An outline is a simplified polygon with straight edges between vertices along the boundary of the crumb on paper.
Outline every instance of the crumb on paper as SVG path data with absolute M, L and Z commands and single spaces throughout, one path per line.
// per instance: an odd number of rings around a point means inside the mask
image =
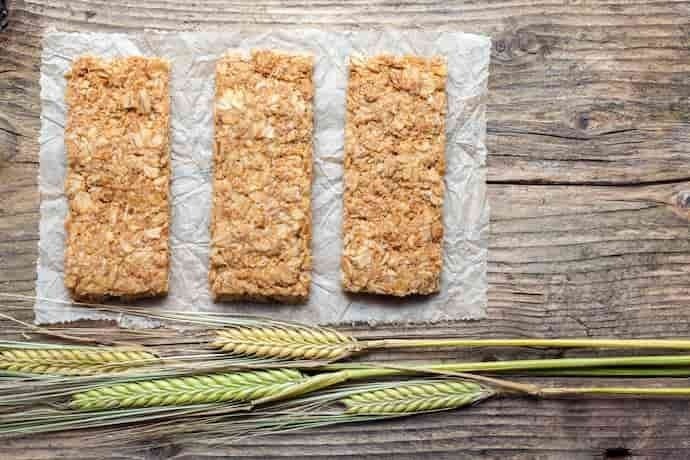
M 442 205 L 444 192 L 446 92 L 447 69 L 445 58 L 379 55 L 367 58 L 353 56 L 350 60 L 347 99 L 347 115 L 345 135 L 343 243 L 342 270 L 345 291 L 403 296 L 438 292 L 442 265 L 442 242 L 443 236 Z
M 249 58 L 229 52 L 218 61 L 216 71 L 214 171 L 209 279 L 212 293 L 217 300 L 247 300 L 293 303 L 305 301 L 309 295 L 312 262 L 311 245 L 311 208 L 313 105 L 313 56 L 281 53 L 267 50 L 254 50 Z
M 67 173 L 65 191 L 69 206 L 66 223 L 65 285 L 76 299 L 98 299 L 110 297 L 138 298 L 165 294 L 168 290 L 169 247 L 169 190 L 170 174 L 169 143 L 170 103 L 169 88 L 170 64 L 159 58 L 130 57 L 107 60 L 90 56 L 83 56 L 76 59 L 67 75 L 65 143 L 67 158 Z

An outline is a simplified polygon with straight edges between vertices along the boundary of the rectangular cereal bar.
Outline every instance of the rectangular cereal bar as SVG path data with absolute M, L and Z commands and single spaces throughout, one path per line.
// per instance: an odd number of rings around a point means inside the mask
M 169 179 L 169 131 L 170 109 L 169 86 L 170 67 L 167 61 L 156 58 L 131 57 L 106 60 L 96 57 L 85 56 L 76 60 L 67 74 L 66 102 L 68 107 L 65 140 L 67 156 L 67 173 L 65 189 L 70 210 L 66 221 L 65 284 L 76 299 L 97 299 L 111 296 L 133 298 L 166 294 L 168 289 Z
M 291 303 L 304 301 L 308 297 L 311 278 L 311 208 L 313 103 L 312 56 L 256 50 L 249 57 L 231 53 L 224 56 L 217 62 L 216 77 L 214 175 L 209 279 L 212 293 L 217 300 L 236 300 L 275 301 Z
M 439 292 L 442 264 L 442 245 L 443 231 L 442 214 L 445 138 L 446 94 L 445 90 L 447 70 L 445 60 L 438 57 L 427 58 L 410 56 L 401 57 L 382 55 L 368 58 L 353 57 L 350 61 L 347 97 L 347 114 L 345 138 L 343 242 L 342 270 L 344 290 L 401 296 Z

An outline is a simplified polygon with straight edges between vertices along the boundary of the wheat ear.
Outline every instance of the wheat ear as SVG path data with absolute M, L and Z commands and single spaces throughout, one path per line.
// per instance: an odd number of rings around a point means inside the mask
M 91 375 L 101 373 L 121 372 L 130 368 L 147 365 L 158 361 L 158 357 L 152 353 L 133 350 L 89 350 L 73 348 L 60 348 L 26 349 L 19 348 L 15 349 L 7 349 L 0 351 L 0 369 L 13 372 L 31 374 L 72 375 Z
M 232 354 L 264 358 L 285 359 L 328 360 L 342 359 L 362 349 L 356 339 L 349 337 L 329 328 L 281 325 L 279 326 L 234 326 L 215 331 L 215 338 L 210 346 Z
M 402 414 L 451 409 L 471 404 L 488 397 L 494 394 L 492 390 L 470 381 L 453 380 L 426 383 L 404 384 L 396 387 L 364 392 L 347 397 L 341 401 L 346 407 L 346 413 L 356 415 L 381 415 Z
M 299 371 L 290 369 L 278 369 L 276 370 L 215 374 L 153 380 L 127 383 L 105 386 L 74 394 L 70 406 L 73 409 L 90 411 L 123 408 L 162 406 L 175 406 L 233 401 L 250 401 L 269 396 L 304 380 L 304 376 Z

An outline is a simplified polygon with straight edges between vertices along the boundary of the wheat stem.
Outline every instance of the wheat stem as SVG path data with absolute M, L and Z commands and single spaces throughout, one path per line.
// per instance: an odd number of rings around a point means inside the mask
M 609 348 L 642 349 L 690 350 L 690 340 L 680 339 L 596 339 L 582 338 L 560 339 L 535 339 L 531 338 L 521 339 L 476 339 L 443 338 L 439 339 L 387 339 L 359 341 L 363 350 L 413 348 L 438 347 L 533 347 L 560 348 Z
M 527 347 L 656 349 L 690 350 L 690 340 L 658 339 L 587 339 L 583 338 L 565 339 L 467 339 L 453 338 L 431 339 L 394 339 L 360 340 L 329 328 L 303 326 L 294 324 L 283 324 L 253 325 L 235 325 L 214 331 L 215 337 L 210 346 L 233 355 L 278 359 L 321 360 L 335 361 L 363 351 L 386 349 L 444 347 Z
M 519 374 L 526 376 L 567 377 L 636 377 L 640 378 L 645 377 L 690 377 L 690 367 L 609 367 L 607 368 L 588 368 L 566 369 L 557 369 L 551 370 L 547 369 L 523 371 Z M 501 372 L 495 374 L 501 374 Z
M 641 396 L 664 397 L 685 397 L 690 396 L 690 388 L 686 387 L 666 388 L 623 387 L 557 387 L 553 388 L 542 388 L 538 396 L 547 397 L 557 397 L 570 396 L 591 395 L 620 396 Z
M 690 366 L 690 355 L 662 355 L 658 356 L 644 356 L 622 357 L 541 359 L 527 360 L 515 360 L 488 362 L 469 362 L 417 365 L 405 365 L 401 363 L 391 367 L 381 364 L 371 363 L 363 366 L 356 363 L 348 364 L 331 364 L 321 367 L 322 370 L 335 371 L 348 370 L 352 372 L 360 372 L 369 377 L 382 377 L 407 373 L 423 373 L 427 370 L 435 372 L 499 372 L 539 370 L 546 370 L 553 371 L 563 369 L 591 369 L 600 368 L 604 373 L 607 368 L 628 368 L 637 366 L 653 368 L 658 368 L 661 372 L 668 367 L 679 366 Z
M 152 353 L 128 349 L 112 349 L 102 350 L 86 349 L 63 347 L 65 348 L 20 348 L 0 350 L 0 369 L 11 372 L 26 374 L 73 375 L 91 375 L 102 373 L 122 372 L 128 369 L 158 362 L 159 358 Z
M 592 368 L 603 369 L 630 366 L 647 366 L 658 367 L 663 370 L 663 366 L 690 365 L 690 356 L 682 355 L 665 356 L 624 357 L 604 358 L 574 358 L 485 362 L 476 362 L 423 365 L 404 365 L 386 366 L 382 364 L 340 364 L 321 366 L 321 371 L 336 371 L 317 375 L 308 378 L 299 383 L 256 400 L 255 404 L 260 404 L 288 399 L 348 381 L 429 373 L 453 375 L 462 372 L 548 370 Z M 516 384 L 512 390 L 529 394 L 537 394 L 538 390 L 528 384 Z
M 162 406 L 174 406 L 215 403 L 230 401 L 253 401 L 282 391 L 305 380 L 304 376 L 299 371 L 290 369 L 216 374 L 161 379 L 102 386 L 73 395 L 70 408 L 89 411 L 123 408 Z

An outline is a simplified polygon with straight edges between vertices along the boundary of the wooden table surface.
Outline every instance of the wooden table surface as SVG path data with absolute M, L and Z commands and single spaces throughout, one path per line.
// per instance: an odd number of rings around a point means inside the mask
M 367 28 L 384 24 L 397 27 L 452 28 L 493 37 L 488 113 L 488 185 L 491 209 L 488 320 L 406 330 L 363 330 L 359 333 L 449 333 L 469 337 L 678 337 L 690 335 L 690 245 L 688 225 L 690 211 L 690 1 L 501 0 L 492 2 L 329 0 L 291 2 L 280 0 L 215 0 L 206 2 L 182 0 L 9 0 L 9 23 L 0 34 L 0 291 L 33 293 L 38 234 L 38 188 L 39 73 L 42 31 L 49 26 L 71 31 L 142 30 L 222 30 L 252 24 L 275 28 L 294 25 L 330 28 Z M 257 439 L 231 446 L 196 450 L 181 446 L 141 451 L 140 459 L 177 458 L 452 459 L 475 457 L 496 458 L 690 458 L 690 404 L 683 401 L 644 401 L 603 399 L 580 401 L 540 401 L 509 399 L 491 401 L 466 410 L 397 421 Z M 0 458 L 118 458 L 117 452 L 82 450 L 76 434 L 15 440 L 0 447 Z M 458 356 L 485 359 L 545 355 L 537 350 L 483 350 Z M 412 352 L 380 355 L 381 359 L 449 358 L 449 352 L 438 351 L 421 355 Z

